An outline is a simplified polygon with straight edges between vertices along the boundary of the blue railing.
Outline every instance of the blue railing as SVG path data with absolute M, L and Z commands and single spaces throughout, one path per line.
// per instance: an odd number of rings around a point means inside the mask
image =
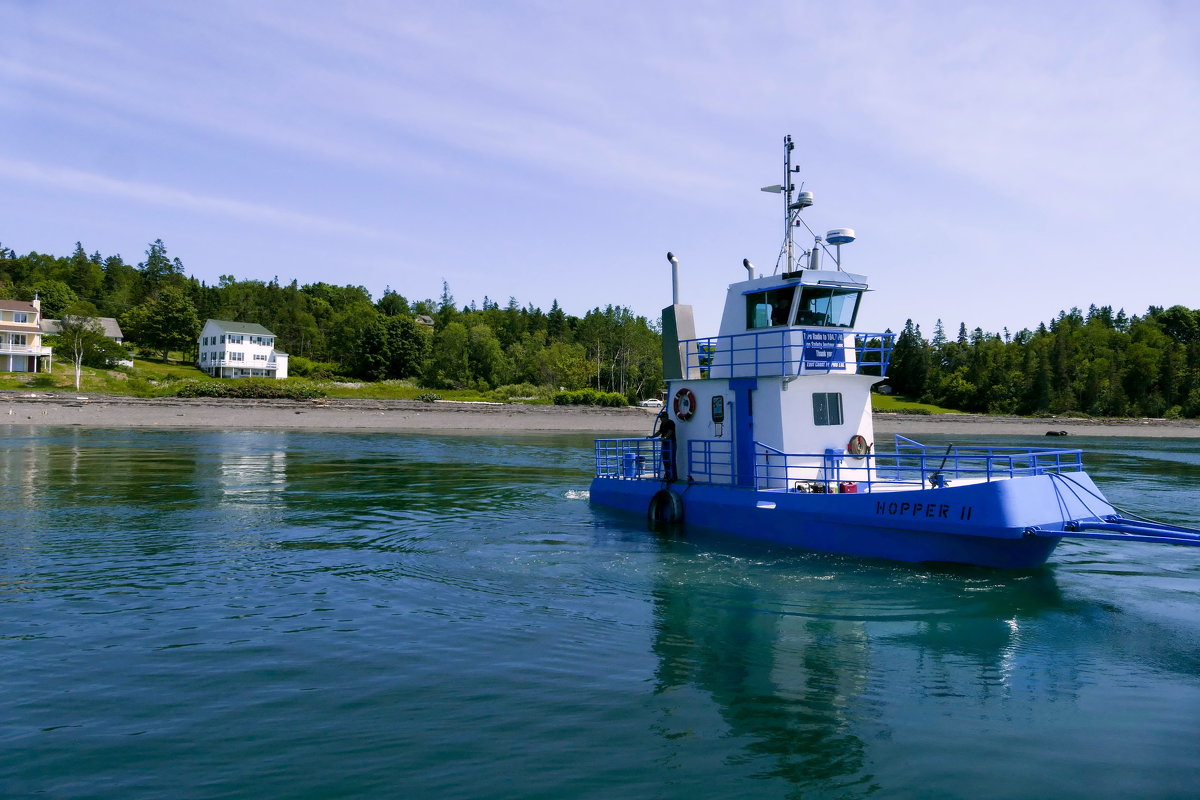
M 595 477 L 603 477 L 634 480 L 638 479 L 655 480 L 663 480 L 666 476 L 664 456 L 669 460 L 674 450 L 674 442 L 653 438 L 638 438 L 634 439 L 599 439 L 595 441 Z
M 940 475 L 946 478 L 982 478 L 986 480 L 1053 473 L 1075 472 L 1083 470 L 1081 449 L 974 446 L 948 445 L 944 447 L 926 445 L 896 434 L 895 448 L 898 461 L 897 468 L 911 472 L 918 471 L 922 477 Z
M 689 378 L 724 378 L 781 375 L 825 374 L 835 370 L 886 375 L 895 336 L 890 333 L 863 333 L 825 329 L 775 328 L 739 334 L 681 341 Z
M 820 453 L 787 453 L 757 441 L 754 446 L 754 486 L 759 490 L 821 492 L 865 492 L 904 489 L 933 489 L 959 482 L 984 482 L 1025 476 L 1082 472 L 1082 450 L 975 446 L 928 446 L 897 435 L 895 453 L 853 455 L 836 448 Z M 665 480 L 668 476 L 667 465 L 675 443 L 654 438 L 602 439 L 595 441 L 595 476 L 628 480 Z M 736 481 L 732 442 L 727 439 L 688 441 L 686 470 L 677 477 L 698 483 L 732 485 Z
M 760 489 L 829 492 L 845 491 L 866 492 L 884 488 L 937 488 L 957 482 L 983 482 L 1017 477 L 1083 471 L 1082 450 L 975 446 L 928 446 L 897 435 L 895 453 L 852 455 L 840 450 L 828 450 L 823 453 L 789 454 L 761 443 L 755 443 L 755 486 Z
M 716 439 L 712 440 L 693 440 L 688 442 L 688 468 L 685 476 L 697 482 L 706 483 L 732 484 L 734 479 L 734 466 L 732 442 L 727 439 Z

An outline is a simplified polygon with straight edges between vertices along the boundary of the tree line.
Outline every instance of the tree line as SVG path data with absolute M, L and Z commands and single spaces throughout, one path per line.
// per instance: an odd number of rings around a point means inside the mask
M 1200 311 L 1180 306 L 1150 307 L 1144 316 L 1127 316 L 1124 311 L 1092 305 L 1085 314 L 1077 308 L 1062 312 L 1051 322 L 1015 333 L 984 333 L 979 327 L 969 332 L 962 323 L 955 338 L 947 337 L 940 319 L 928 341 L 909 319 L 895 341 L 889 373 L 890 383 L 899 394 L 963 411 L 1022 415 L 1082 413 L 1102 417 L 1200 417 Z
M 347 376 L 364 380 L 411 379 L 428 388 L 492 389 L 515 384 L 620 393 L 631 400 L 656 394 L 662 381 L 661 340 L 657 325 L 621 306 L 596 307 L 580 318 L 565 313 L 555 300 L 548 312 L 510 298 L 504 306 L 488 297 L 459 306 L 445 282 L 439 299 L 410 300 L 389 287 L 377 300 L 363 286 L 250 280 L 223 274 L 214 286 L 187 275 L 179 258 L 170 258 L 161 239 L 149 244 L 144 261 L 131 266 L 118 255 L 89 254 L 79 242 L 71 255 L 59 257 L 32 252 L 20 255 L 0 244 L 0 298 L 41 301 L 43 318 L 115 317 L 128 342 L 165 360 L 170 350 L 194 355 L 202 320 L 209 318 L 259 323 L 276 333 L 278 349 L 289 353 L 291 373 L 319 377 Z
M 58 257 L 32 252 L 21 256 L 0 244 L 0 298 L 29 300 L 38 295 L 45 317 L 82 319 L 101 316 L 118 318 L 129 342 L 164 359 L 168 350 L 194 354 L 201 321 L 210 318 L 261 323 L 277 335 L 279 348 L 289 353 L 292 373 L 317 377 L 346 376 L 364 380 L 409 379 L 432 389 L 465 388 L 484 390 L 515 384 L 621 393 L 630 400 L 657 394 L 662 381 L 661 338 L 656 324 L 620 306 L 596 307 L 581 317 L 566 314 L 555 301 L 547 312 L 511 298 L 503 305 L 485 296 L 481 303 L 457 304 L 446 283 L 438 299 L 411 300 L 389 288 L 376 300 L 363 286 L 248 280 L 222 275 L 214 286 L 185 275 L 184 265 L 158 239 L 147 247 L 145 261 L 130 266 L 118 255 L 87 254 L 80 243 L 70 256 Z M 963 411 L 1027 415 L 1081 413 L 1097 416 L 1200 417 L 1200 311 L 1176 305 L 1132 316 L 1107 306 L 1068 310 L 1031 331 L 991 333 L 960 323 L 956 337 L 949 338 L 940 319 L 930 340 L 909 319 L 895 341 L 888 378 L 894 390 L 905 396 Z M 96 358 L 112 360 L 114 350 L 99 342 Z

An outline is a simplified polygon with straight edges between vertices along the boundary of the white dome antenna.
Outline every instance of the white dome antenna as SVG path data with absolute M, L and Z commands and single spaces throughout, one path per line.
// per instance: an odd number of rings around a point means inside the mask
M 843 244 L 849 244 L 856 240 L 856 234 L 854 230 L 850 228 L 836 228 L 828 231 L 825 237 L 825 241 L 836 246 L 836 253 L 835 260 L 839 269 L 841 269 L 841 255 L 840 251 Z
M 796 199 L 788 205 L 789 210 L 800 211 L 813 205 L 814 197 L 812 192 L 807 190 L 798 192 Z

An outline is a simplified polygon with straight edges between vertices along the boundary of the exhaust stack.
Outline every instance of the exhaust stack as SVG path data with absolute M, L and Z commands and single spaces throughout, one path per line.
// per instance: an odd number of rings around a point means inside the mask
M 696 338 L 693 310 L 691 305 L 680 305 L 679 300 L 679 260 L 672 252 L 668 252 L 667 257 L 672 269 L 672 305 L 662 310 L 662 342 L 663 376 L 666 380 L 686 378 L 687 371 L 685 342 Z

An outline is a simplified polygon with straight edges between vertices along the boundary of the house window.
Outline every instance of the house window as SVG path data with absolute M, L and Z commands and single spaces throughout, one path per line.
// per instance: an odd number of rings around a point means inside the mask
M 816 426 L 835 426 L 843 424 L 842 398 L 840 393 L 813 393 L 813 399 L 814 421 Z
M 229 355 L 230 360 L 235 361 L 244 361 L 244 354 L 240 352 L 230 352 Z
M 228 342 L 231 344 L 242 344 L 244 337 L 241 335 L 228 335 Z
M 28 316 L 27 312 L 14 312 L 13 317 L 13 321 L 16 323 L 28 323 Z
M 254 354 L 254 360 L 263 361 L 267 360 L 267 356 L 263 354 Z
M 27 346 L 27 334 L 11 334 L 11 341 L 12 345 L 17 346 Z

